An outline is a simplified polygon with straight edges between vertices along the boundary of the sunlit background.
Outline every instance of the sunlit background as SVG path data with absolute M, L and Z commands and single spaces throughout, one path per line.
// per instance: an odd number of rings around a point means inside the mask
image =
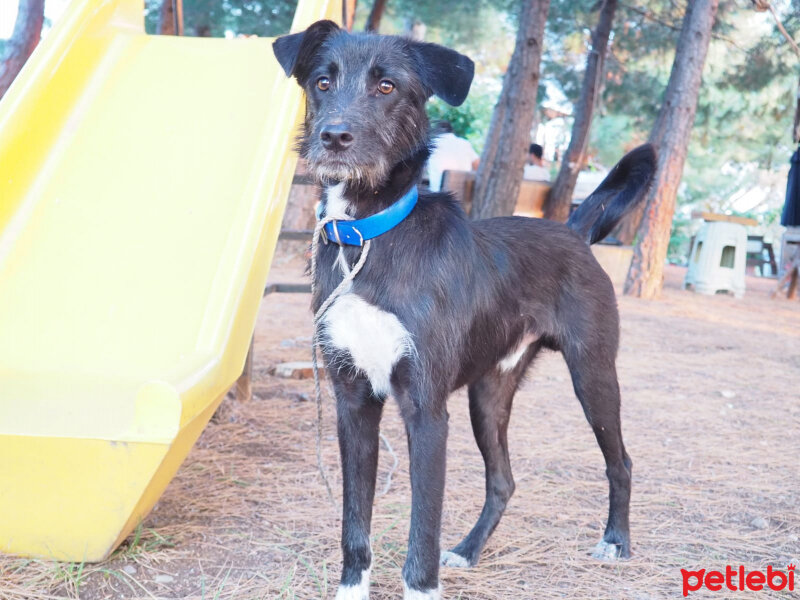
M 797 58 L 778 33 L 770 13 L 753 11 L 749 2 L 722 1 L 706 64 L 694 128 L 679 193 L 669 259 L 678 263 L 686 258 L 689 239 L 699 225 L 690 218 L 692 210 L 742 214 L 759 219 L 758 232 L 770 239 L 780 236 L 779 218 L 793 144 L 791 132 L 797 77 Z M 581 175 L 597 182 L 625 151 L 646 140 L 658 110 L 669 73 L 685 2 L 651 1 L 620 5 L 610 40 L 601 100 L 594 115 L 588 148 L 589 170 Z M 486 0 L 474 3 L 422 0 L 395 0 L 388 2 L 380 32 L 402 34 L 415 22 L 424 22 L 425 40 L 448 44 L 473 57 L 478 67 L 468 102 L 454 109 L 435 99 L 429 105 L 430 117 L 450 120 L 456 133 L 468 139 L 480 153 L 515 38 L 516 26 L 512 0 Z M 547 23 L 537 113 L 530 137 L 544 146 L 544 152 L 555 175 L 558 158 L 568 145 L 572 123 L 572 103 L 577 100 L 597 7 L 595 0 L 553 1 Z M 184 0 L 186 34 L 200 36 L 277 35 L 289 28 L 295 0 Z M 776 0 L 772 6 L 791 31 L 800 24 L 800 0 Z M 1 0 L 0 5 L 0 44 L 12 34 L 17 11 L 17 0 Z M 63 12 L 70 0 L 46 0 L 43 36 Z M 143 0 L 143 13 L 148 33 L 156 33 L 160 0 Z M 373 0 L 359 0 L 354 29 L 363 29 Z
M 2 0 L 0 3 L 0 39 L 6 39 L 10 37 L 13 31 L 18 9 L 18 2 L 15 0 Z M 45 24 L 43 34 L 54 21 L 58 19 L 68 4 L 70 0 L 46 0 L 45 5 Z

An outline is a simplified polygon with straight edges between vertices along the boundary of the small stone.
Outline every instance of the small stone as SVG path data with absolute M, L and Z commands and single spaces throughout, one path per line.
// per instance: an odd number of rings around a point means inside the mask
M 274 376 L 291 379 L 308 379 L 313 377 L 313 364 L 309 361 L 297 361 L 293 362 L 281 363 L 275 366 Z M 320 379 L 325 377 L 325 369 L 320 365 L 319 370 Z
M 750 521 L 751 527 L 761 530 L 767 529 L 769 525 L 768 521 L 762 517 L 757 517 Z
M 736 397 L 736 393 L 734 391 L 728 390 L 722 390 L 719 392 L 722 397 L 727 399 L 731 399 Z
M 125 565 L 122 569 L 124 572 L 130 575 L 134 575 L 138 572 L 137 571 L 136 567 L 132 565 Z
M 174 577 L 173 577 L 169 575 L 157 575 L 154 579 L 155 583 L 160 584 L 166 584 L 174 582 Z

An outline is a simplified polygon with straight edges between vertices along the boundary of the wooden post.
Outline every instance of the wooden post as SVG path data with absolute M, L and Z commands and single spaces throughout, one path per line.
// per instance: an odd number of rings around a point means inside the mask
M 798 282 L 799 271 L 797 267 L 794 267 L 791 272 L 790 277 L 789 285 L 787 293 L 787 299 L 791 300 L 795 298 L 797 290 Z
M 252 380 L 253 362 L 254 340 L 252 337 L 241 376 L 237 379 L 235 396 L 237 401 L 242 402 L 247 402 L 251 400 L 252 396 Z
M 184 0 L 172 0 L 173 7 L 173 11 L 174 27 L 175 35 L 180 36 L 184 35 L 183 1 Z

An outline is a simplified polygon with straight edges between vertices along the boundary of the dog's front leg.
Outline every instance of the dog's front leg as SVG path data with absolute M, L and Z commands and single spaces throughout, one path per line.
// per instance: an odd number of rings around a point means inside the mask
M 403 570 L 405 600 L 437 600 L 441 598 L 441 589 L 438 581 L 440 557 L 439 545 L 446 464 L 446 445 L 448 429 L 448 419 L 446 409 L 446 398 L 426 398 L 415 402 L 413 407 L 402 407 L 407 431 L 410 460 L 410 470 L 412 493 L 411 520 L 407 558 Z
M 342 538 L 343 566 L 340 584 L 335 600 L 367 600 L 369 596 L 369 583 L 371 564 L 370 530 L 379 448 L 379 429 L 383 405 L 383 401 L 373 395 L 368 381 L 362 377 L 335 377 L 334 381 L 337 403 L 337 423 L 343 478 L 343 501 Z

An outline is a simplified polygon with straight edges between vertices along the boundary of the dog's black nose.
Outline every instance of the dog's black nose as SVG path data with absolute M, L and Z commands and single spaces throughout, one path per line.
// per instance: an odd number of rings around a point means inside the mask
M 346 124 L 337 124 L 335 125 L 327 125 L 323 127 L 320 133 L 321 140 L 324 147 L 329 150 L 339 151 L 344 150 L 350 146 L 354 140 L 353 136 Z

